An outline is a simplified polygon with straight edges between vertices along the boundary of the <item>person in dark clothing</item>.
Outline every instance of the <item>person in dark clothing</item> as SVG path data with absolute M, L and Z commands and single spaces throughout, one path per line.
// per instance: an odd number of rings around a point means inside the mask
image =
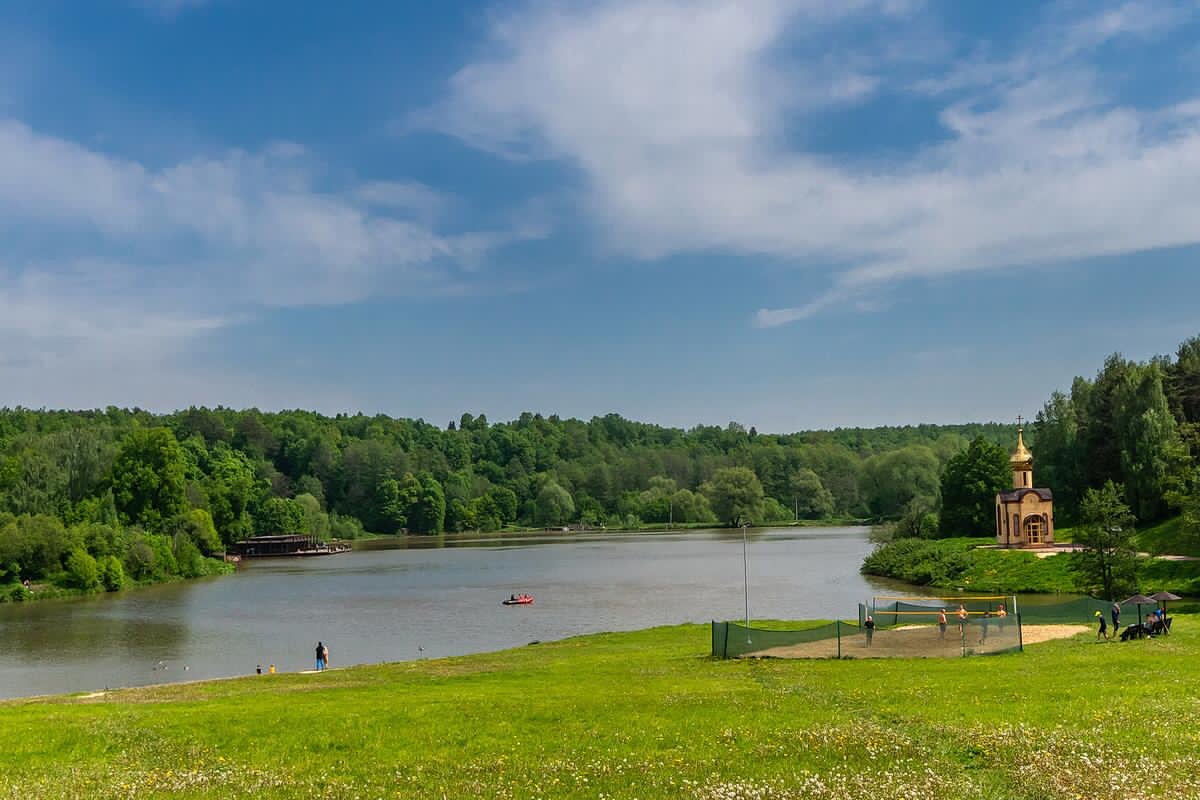
M 315 667 L 317 671 L 323 671 L 326 666 L 326 649 L 322 642 L 319 641 L 315 649 L 316 661 L 316 665 Z
M 256 665 L 256 674 L 261 675 L 263 670 L 261 664 Z
M 1101 611 L 1096 611 L 1095 616 L 1098 620 L 1099 626 L 1097 634 L 1097 639 L 1101 638 L 1108 640 L 1107 624 L 1103 614 Z
M 1113 630 L 1115 631 L 1119 630 L 1120 622 L 1120 608 L 1119 604 L 1114 602 L 1110 609 L 1110 613 Z
M 866 636 L 866 646 L 870 647 L 872 643 L 874 630 L 875 630 L 875 624 L 871 615 L 867 615 L 864 624 L 864 628 Z

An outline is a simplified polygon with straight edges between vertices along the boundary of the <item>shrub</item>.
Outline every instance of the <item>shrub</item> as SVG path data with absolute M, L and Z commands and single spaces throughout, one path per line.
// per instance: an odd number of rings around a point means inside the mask
M 350 540 L 362 537 L 364 533 L 363 525 L 357 517 L 332 513 L 329 519 L 331 536 L 335 539 L 345 539 Z
M 126 564 L 130 575 L 137 581 L 144 581 L 149 579 L 153 576 L 155 569 L 155 551 L 144 538 L 139 538 L 130 548 L 126 558 Z
M 82 548 L 75 548 L 69 555 L 66 562 L 67 581 L 70 586 L 87 591 L 94 591 L 100 587 L 100 579 L 98 567 L 96 560 Z
M 861 572 L 895 578 L 919 585 L 927 585 L 956 580 L 972 565 L 969 553 L 971 545 L 960 540 L 932 540 L 912 538 L 903 538 L 877 547 L 864 561 Z
M 207 574 L 206 564 L 200 551 L 190 537 L 183 533 L 175 537 L 175 550 L 174 554 L 178 572 L 182 576 L 186 578 L 194 578 Z
M 112 592 L 122 589 L 125 583 L 125 574 L 121 562 L 114 555 L 109 555 L 99 561 L 100 581 L 106 591 Z

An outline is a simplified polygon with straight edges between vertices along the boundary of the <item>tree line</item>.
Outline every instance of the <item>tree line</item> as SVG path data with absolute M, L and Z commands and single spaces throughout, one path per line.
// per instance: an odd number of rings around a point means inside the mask
M 467 413 L 443 426 L 390 416 L 196 407 L 165 415 L 113 407 L 88 412 L 0 408 L 0 586 L 42 581 L 87 590 L 207 573 L 227 544 L 258 534 L 307 533 L 322 538 L 354 538 L 368 532 L 388 534 L 564 526 L 632 528 L 661 523 L 760 524 L 802 519 L 893 519 L 902 533 L 926 537 L 988 534 L 992 528 L 994 492 L 1009 485 L 1007 455 L 1017 435 L 1013 424 L 923 425 L 764 434 L 736 423 L 680 429 L 633 421 L 611 414 L 586 421 L 529 413 L 501 424 Z M 1028 433 L 1035 451 L 1038 483 L 1054 488 L 1060 523 L 1077 519 L 1084 494 L 1113 483 L 1142 521 L 1179 511 L 1200 526 L 1200 502 L 1192 459 L 1200 427 L 1200 338 L 1183 343 L 1176 356 L 1137 363 L 1112 355 L 1094 380 L 1076 379 L 1069 394 L 1053 394 Z
M 901 513 L 919 492 L 936 491 L 940 466 L 976 435 L 995 442 L 1012 438 L 1011 425 L 914 426 L 766 435 L 735 423 L 684 430 L 631 421 L 613 414 L 584 421 L 529 413 L 497 425 L 468 413 L 444 426 L 383 416 L 197 408 L 161 415 L 137 409 L 62 411 L 0 408 L 0 586 L 19 600 L 25 581 L 87 591 L 210 573 L 225 545 L 257 534 L 306 533 L 322 538 L 356 538 L 366 532 L 393 534 L 577 525 L 626 529 L 661 523 L 756 524 L 804 519 L 885 517 Z

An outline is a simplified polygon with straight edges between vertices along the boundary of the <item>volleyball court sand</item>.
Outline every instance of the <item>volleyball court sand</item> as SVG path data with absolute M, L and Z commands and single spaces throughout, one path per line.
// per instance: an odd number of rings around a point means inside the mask
M 954 657 L 962 655 L 962 644 L 955 625 L 950 624 L 945 639 L 940 639 L 937 627 L 929 625 L 912 625 L 876 631 L 870 647 L 866 645 L 865 635 L 858 633 L 841 638 L 841 657 L 868 658 L 899 657 Z M 805 659 L 834 658 L 838 656 L 839 643 L 837 637 L 822 640 L 772 648 L 746 654 L 742 657 L 763 657 Z M 997 625 L 982 642 L 977 639 L 979 632 L 978 626 L 967 630 L 967 648 L 977 653 L 998 652 L 1016 647 L 1018 643 L 1015 625 L 1002 629 Z M 1021 630 L 1021 642 L 1026 645 L 1070 637 L 1090 630 L 1089 626 L 1068 624 L 1046 624 L 1042 625 L 1024 625 Z

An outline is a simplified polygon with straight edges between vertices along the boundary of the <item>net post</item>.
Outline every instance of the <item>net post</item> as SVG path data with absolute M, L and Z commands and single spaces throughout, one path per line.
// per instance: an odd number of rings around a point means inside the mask
M 1023 652 L 1023 638 L 1022 621 L 1020 613 L 1016 614 L 1017 621 L 1017 625 L 1019 648 L 1019 652 Z
M 723 627 L 722 652 L 722 659 L 728 659 L 728 638 L 729 624 L 727 621 Z

